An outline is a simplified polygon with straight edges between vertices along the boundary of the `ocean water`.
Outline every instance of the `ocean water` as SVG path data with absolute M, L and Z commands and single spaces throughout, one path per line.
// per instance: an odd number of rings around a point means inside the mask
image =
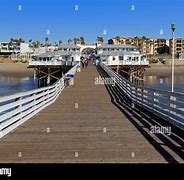
M 10 77 L 6 77 L 0 76 L 0 97 L 8 95 L 11 95 L 16 93 L 23 92 L 34 89 L 38 87 L 38 85 L 37 81 L 34 81 L 33 77 L 26 77 L 20 78 Z
M 144 86 L 158 89 L 169 91 L 171 91 L 171 77 L 165 76 L 147 76 L 145 77 Z M 178 76 L 175 76 L 174 81 L 174 91 L 177 92 L 184 93 L 184 76 L 180 75 L 176 75 Z
M 32 76 L 30 77 L 17 78 L 13 77 L 6 77 L 0 76 L 0 97 L 17 93 L 22 92 L 23 92 L 37 88 L 38 88 L 38 84 L 37 79 L 35 82 Z M 165 76 L 147 76 L 145 77 L 144 86 L 159 89 L 169 91 L 171 91 L 171 77 Z M 175 80 L 174 87 L 175 92 L 177 92 L 184 93 L 184 77 L 182 76 L 175 76 Z

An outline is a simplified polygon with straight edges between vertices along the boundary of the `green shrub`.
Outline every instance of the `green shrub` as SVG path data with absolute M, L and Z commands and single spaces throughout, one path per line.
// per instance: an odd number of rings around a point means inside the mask
M 150 64 L 154 64 L 158 63 L 158 59 L 153 59 L 149 60 Z

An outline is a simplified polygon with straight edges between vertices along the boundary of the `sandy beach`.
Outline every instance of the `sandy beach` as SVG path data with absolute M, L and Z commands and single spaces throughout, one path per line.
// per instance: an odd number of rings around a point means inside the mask
M 28 77 L 33 75 L 33 69 L 31 69 L 27 68 L 28 64 L 26 63 L 0 63 L 0 76 L 7 77 L 15 77 L 19 78 L 24 77 Z M 171 66 L 163 65 L 150 65 L 150 68 L 146 68 L 145 75 L 148 76 L 170 76 L 171 74 Z M 175 75 L 184 75 L 184 66 L 175 66 Z
M 148 76 L 170 76 L 171 74 L 171 66 L 163 65 L 150 65 L 150 68 L 146 68 L 145 75 Z M 184 75 L 184 66 L 175 66 L 175 75 Z
M 33 75 L 33 69 L 31 69 L 27 68 L 28 64 L 26 63 L 15 63 L 17 64 L 11 63 L 0 63 L 0 76 L 7 77 L 15 77 L 19 78 L 24 77 L 28 77 Z

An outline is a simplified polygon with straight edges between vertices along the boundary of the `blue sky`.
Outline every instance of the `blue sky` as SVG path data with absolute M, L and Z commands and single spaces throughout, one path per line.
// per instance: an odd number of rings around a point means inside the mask
M 170 38 L 171 35 L 170 24 L 174 22 L 177 26 L 176 33 L 177 37 L 184 37 L 184 23 L 183 19 L 184 15 L 184 0 L 0 0 L 0 15 L 1 19 L 0 24 L 0 41 L 8 41 L 11 37 L 22 38 L 27 41 L 30 39 L 37 40 L 43 42 L 45 37 L 47 36 L 47 30 L 50 31 L 49 39 L 52 43 L 61 39 L 65 43 L 70 38 L 84 36 L 87 43 L 94 43 L 97 36 L 103 36 L 106 41 L 110 38 L 118 35 L 121 36 L 142 36 L 162 38 Z M 104 30 L 106 30 L 107 34 L 103 34 Z M 159 34 L 162 29 L 163 34 Z M 75 9 L 77 4 L 78 10 Z

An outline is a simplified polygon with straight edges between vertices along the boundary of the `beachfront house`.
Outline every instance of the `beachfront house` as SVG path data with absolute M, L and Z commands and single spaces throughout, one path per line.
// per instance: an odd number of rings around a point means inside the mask
M 80 52 L 76 52 L 64 51 L 58 50 L 60 51 L 51 51 L 37 55 L 34 60 L 35 61 L 30 62 L 30 64 L 39 65 L 66 65 L 75 64 L 75 63 L 80 61 Z
M 69 44 L 67 45 L 61 45 L 58 47 L 58 51 L 61 53 L 62 52 L 70 52 L 71 56 L 71 60 L 74 61 L 78 61 L 79 63 L 81 55 L 80 51 L 80 47 L 74 44 Z
M 102 45 L 97 48 L 97 53 L 103 63 L 107 65 L 148 65 L 148 61 L 141 55 L 137 47 L 128 45 Z
M 17 43 L 12 42 L 11 44 L 8 42 L 1 42 L 0 45 L 0 54 L 5 55 L 9 55 L 16 52 L 20 53 L 20 45 L 15 44 Z
M 143 55 L 131 53 L 132 52 L 122 52 L 124 51 L 120 52 L 115 51 L 113 52 L 104 52 L 100 55 L 102 63 L 106 64 L 107 65 L 148 65 L 148 63 L 144 57 L 143 56 Z

